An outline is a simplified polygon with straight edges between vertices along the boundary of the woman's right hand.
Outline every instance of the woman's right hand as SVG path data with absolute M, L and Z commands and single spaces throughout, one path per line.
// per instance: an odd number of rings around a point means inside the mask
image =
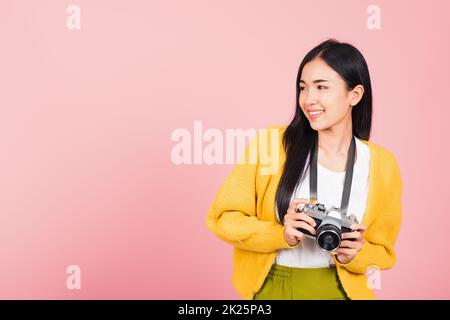
M 307 204 L 310 201 L 308 199 L 300 198 L 294 198 L 291 202 L 286 214 L 284 217 L 284 237 L 286 241 L 290 246 L 296 246 L 299 242 L 304 240 L 305 236 L 303 233 L 298 230 L 299 227 L 308 231 L 312 234 L 315 234 L 315 230 L 314 228 L 316 224 L 314 219 L 302 212 L 296 212 L 297 206 L 301 203 Z

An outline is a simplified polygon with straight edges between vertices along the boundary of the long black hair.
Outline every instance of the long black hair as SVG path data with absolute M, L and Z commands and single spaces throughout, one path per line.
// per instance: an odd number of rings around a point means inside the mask
M 299 66 L 296 83 L 296 106 L 294 118 L 286 129 L 283 136 L 283 144 L 286 154 L 286 159 L 282 175 L 276 193 L 276 202 L 279 218 L 282 223 L 284 222 L 284 217 L 289 206 L 292 194 L 294 191 L 298 182 L 301 181 L 303 174 L 309 166 L 306 161 L 310 152 L 315 145 L 317 138 L 317 131 L 312 129 L 300 106 L 299 101 L 300 90 L 299 83 L 302 71 L 306 63 L 316 58 L 320 58 L 337 73 L 339 74 L 346 83 L 348 92 L 356 86 L 361 84 L 364 88 L 364 93 L 359 103 L 354 106 L 351 114 L 353 135 L 364 140 L 369 140 L 371 127 L 372 111 L 372 100 L 371 83 L 368 68 L 365 60 L 362 54 L 353 46 L 347 43 L 341 43 L 334 39 L 328 39 L 317 46 L 307 53 Z

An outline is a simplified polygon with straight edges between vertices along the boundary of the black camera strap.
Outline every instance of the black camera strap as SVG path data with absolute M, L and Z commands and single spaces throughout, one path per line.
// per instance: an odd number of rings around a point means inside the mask
M 349 201 L 351 189 L 355 156 L 356 143 L 354 135 L 352 136 L 352 140 L 349 148 L 347 160 L 343 192 L 341 202 L 340 210 L 341 214 L 345 216 L 347 212 Z M 312 156 L 310 160 L 310 180 L 310 200 L 317 200 L 317 173 L 318 151 L 318 135 L 315 144 L 312 149 Z

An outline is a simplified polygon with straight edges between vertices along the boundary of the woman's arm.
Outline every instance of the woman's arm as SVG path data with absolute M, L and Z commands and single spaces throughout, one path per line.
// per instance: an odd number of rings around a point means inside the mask
M 258 140 L 258 136 L 250 142 L 245 151 L 243 162 L 236 164 L 232 172 L 226 179 L 220 189 L 207 214 L 206 223 L 209 229 L 221 239 L 234 246 L 241 249 L 265 253 L 270 253 L 283 248 L 293 248 L 284 240 L 283 226 L 275 221 L 262 221 L 256 215 L 257 198 L 256 185 L 256 177 L 259 172 L 258 168 L 259 156 L 253 157 L 257 161 L 249 162 L 253 158 L 248 156 L 250 152 L 257 152 Z M 252 143 L 257 145 L 251 146 Z
M 385 157 L 382 161 L 383 165 L 378 173 L 384 181 L 385 189 L 383 195 L 378 198 L 383 202 L 376 204 L 377 216 L 364 233 L 365 242 L 360 250 L 353 260 L 346 264 L 340 263 L 335 256 L 333 258 L 336 264 L 345 267 L 348 271 L 365 274 L 370 266 L 375 266 L 382 270 L 392 268 L 396 262 L 396 255 L 394 250 L 394 246 L 399 232 L 402 216 L 402 208 L 401 204 L 402 190 L 402 181 L 399 168 L 396 160 L 390 153 L 386 153 Z

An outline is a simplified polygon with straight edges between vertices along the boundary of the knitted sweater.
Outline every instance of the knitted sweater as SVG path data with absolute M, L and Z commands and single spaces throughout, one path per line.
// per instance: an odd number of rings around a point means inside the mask
M 221 239 L 234 246 L 232 284 L 244 299 L 251 300 L 256 292 L 261 288 L 268 273 L 276 259 L 277 249 L 293 248 L 284 240 L 283 227 L 275 218 L 275 195 L 283 170 L 286 155 L 282 143 L 282 139 L 286 126 L 275 126 L 259 131 L 258 137 L 253 138 L 247 147 L 243 156 L 223 183 L 206 216 L 206 223 L 209 229 Z M 371 142 L 361 140 L 370 147 L 370 161 L 369 186 L 366 210 L 362 223 L 368 227 L 364 234 L 365 242 L 362 248 L 351 262 L 343 265 L 334 257 L 339 278 L 349 299 L 376 299 L 375 293 L 368 287 L 366 273 L 372 266 L 382 270 L 393 267 L 396 261 L 394 246 L 400 227 L 402 211 L 401 207 L 402 187 L 402 180 L 396 159 L 388 150 Z M 272 162 L 268 163 L 267 158 L 272 152 Z

